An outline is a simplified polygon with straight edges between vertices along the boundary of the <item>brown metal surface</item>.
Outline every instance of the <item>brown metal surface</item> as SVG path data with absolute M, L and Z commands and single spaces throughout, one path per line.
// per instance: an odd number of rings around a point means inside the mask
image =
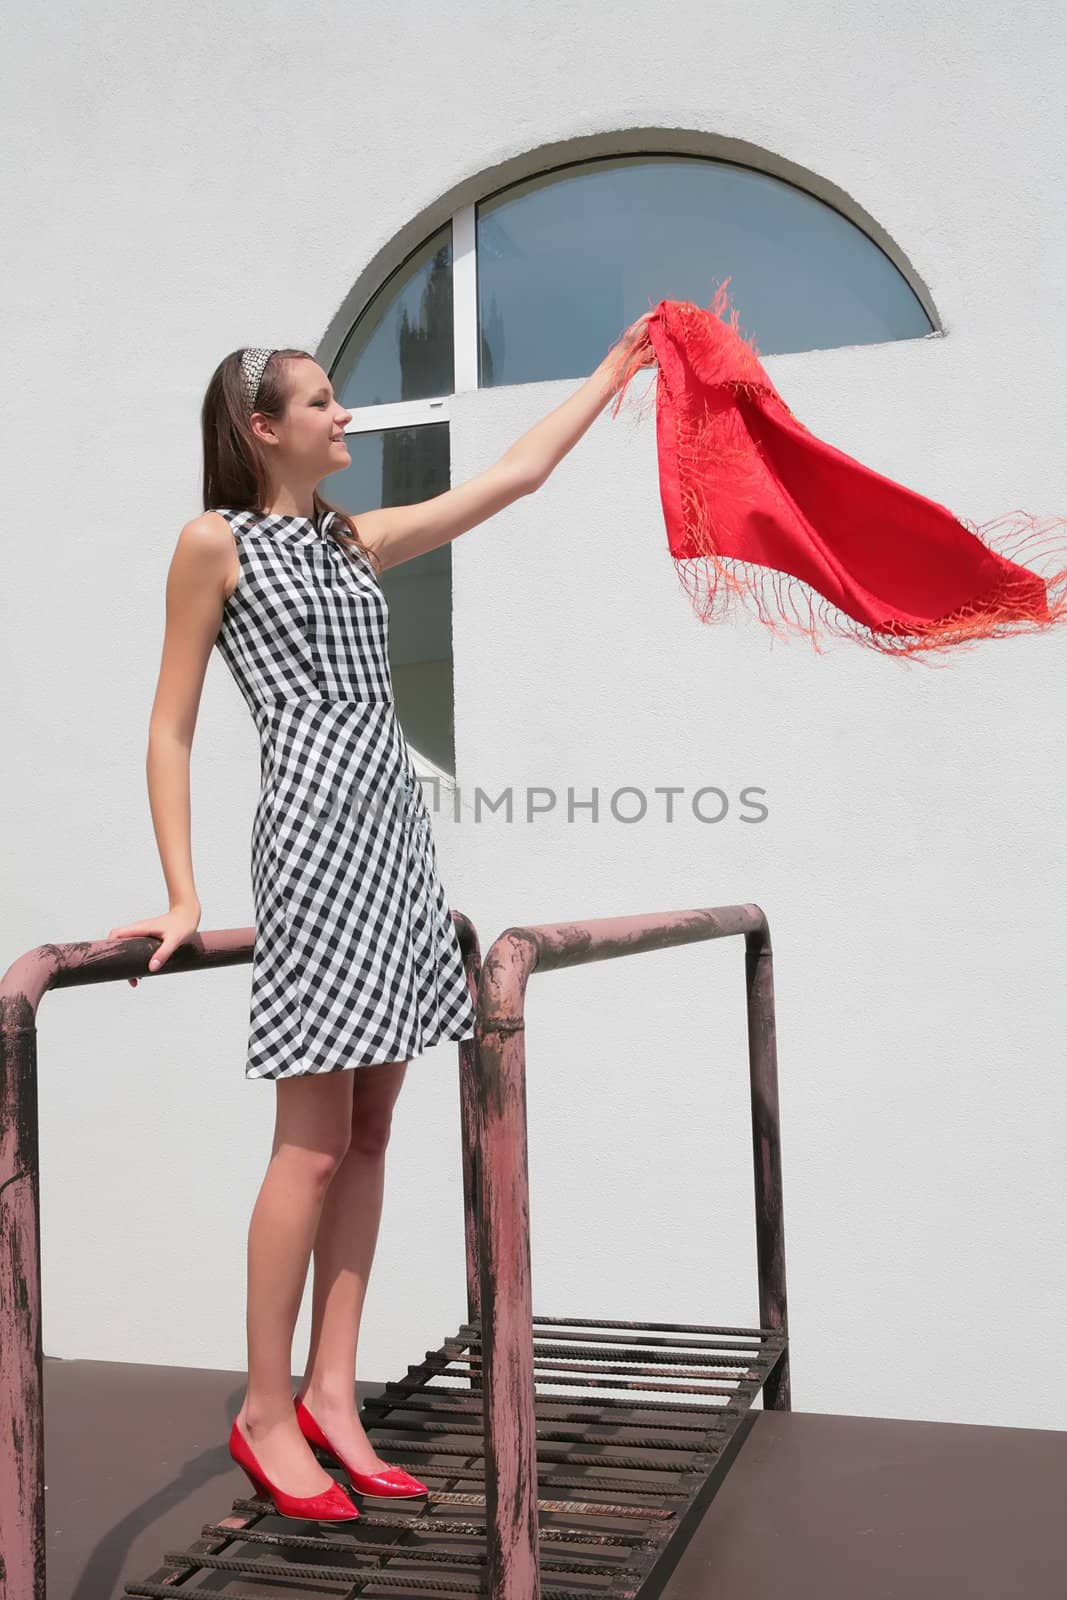
M 847 1600 L 891 1596 L 915 1600 L 1064 1600 L 1067 1554 L 1061 1509 L 1067 1502 L 1067 1431 L 760 1410 L 758 1404 L 739 1428 L 746 1436 L 664 1585 L 660 1600 Z M 124 1586 L 157 1572 L 164 1552 L 182 1551 L 225 1519 L 236 1496 L 249 1494 L 247 1479 L 229 1457 L 225 1442 L 244 1393 L 245 1371 L 55 1358 L 44 1357 L 49 1600 L 121 1600 Z M 456 1502 L 433 1513 L 434 1531 L 444 1537 L 483 1515 Z M 642 1540 L 635 1524 L 613 1520 L 613 1541 Z M 223 1577 L 233 1593 L 264 1595 L 262 1585 Z M 572 1534 L 569 1539 L 595 1560 L 596 1534 Z M 297 1600 L 316 1586 L 297 1581 L 284 1588 L 288 1600 Z M 359 1402 L 381 1393 L 381 1383 L 360 1382 Z M 364 1510 L 389 1515 L 388 1502 L 363 1500 Z M 538 1425 L 552 1431 L 583 1426 L 551 1420 Z M 318 1562 L 315 1552 L 296 1551 L 292 1561 Z M 541 1548 L 555 1536 L 542 1526 Z M 927 1329 L 915 1335 L 929 1352 Z

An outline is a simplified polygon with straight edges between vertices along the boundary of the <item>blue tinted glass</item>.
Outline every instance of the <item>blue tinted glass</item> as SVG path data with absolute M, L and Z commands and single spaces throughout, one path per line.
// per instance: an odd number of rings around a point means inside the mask
M 450 543 L 384 571 L 380 580 L 389 605 L 389 656 L 398 713 L 406 736 L 413 747 L 451 775 L 455 772 L 452 652 L 452 588 L 451 547 Z M 360 512 L 432 498 L 450 488 L 449 427 L 443 423 L 345 436 L 352 459 L 349 466 L 323 480 L 324 496 L 359 517 Z
M 480 382 L 483 387 L 588 375 L 631 321 L 665 297 L 709 306 L 720 282 L 729 277 L 730 304 L 738 310 L 740 331 L 754 341 L 761 355 L 921 337 L 932 325 L 913 291 L 887 256 L 860 229 L 826 204 L 784 182 L 753 170 L 697 158 L 648 156 L 586 163 L 515 185 L 477 208 Z
M 451 223 L 430 239 L 380 290 L 354 327 L 334 367 L 332 381 L 341 404 L 353 408 L 447 395 L 454 390 Z

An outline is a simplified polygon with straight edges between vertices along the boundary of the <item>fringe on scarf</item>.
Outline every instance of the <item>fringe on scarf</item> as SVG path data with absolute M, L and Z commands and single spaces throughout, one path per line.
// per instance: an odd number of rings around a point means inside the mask
M 1062 538 L 1067 518 L 1039 518 L 1019 509 L 981 525 L 939 508 L 1004 564 L 994 584 L 975 599 L 934 620 L 910 617 L 872 626 L 857 619 L 807 581 L 770 565 L 724 554 L 717 507 L 755 502 L 760 497 L 755 480 L 772 472 L 745 426 L 743 408 L 749 403 L 772 415 L 778 406 L 793 428 L 816 440 L 780 397 L 762 366 L 756 345 L 739 332 L 737 309 L 729 309 L 726 278 L 707 309 L 688 302 L 661 302 L 651 320 L 669 308 L 673 329 L 684 329 L 685 358 L 705 397 L 699 405 L 683 392 L 671 393 L 654 332 L 621 349 L 612 368 L 617 389 L 611 415 L 617 416 L 627 387 L 640 369 L 655 365 L 659 374 L 645 399 L 655 395 L 657 427 L 670 429 L 670 450 L 676 464 L 681 533 L 669 541 L 676 572 L 700 622 L 724 621 L 736 603 L 748 608 L 779 638 L 806 637 L 819 655 L 825 638 L 848 638 L 882 654 L 911 658 L 967 647 L 987 639 L 1041 632 L 1067 618 L 1067 557 Z M 1035 562 L 1054 569 L 1044 577 L 1027 565 Z M 664 463 L 664 438 L 660 435 L 661 486 Z M 706 403 L 709 390 L 717 403 Z

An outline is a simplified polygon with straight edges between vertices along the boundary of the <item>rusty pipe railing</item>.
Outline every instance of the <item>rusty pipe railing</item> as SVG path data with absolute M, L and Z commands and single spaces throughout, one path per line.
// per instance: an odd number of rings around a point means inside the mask
M 487 1586 L 493 1600 L 540 1600 L 525 1066 L 525 990 L 532 973 L 734 935 L 744 936 L 760 1323 L 787 1334 L 783 1206 L 771 939 L 766 917 L 758 905 L 742 905 L 506 929 L 490 946 L 481 972 L 474 1048 L 461 1057 L 464 1163 L 470 1167 L 467 1276 L 469 1317 L 481 1323 L 486 1513 Z M 788 1347 L 764 1387 L 765 1407 L 790 1409 Z
M 252 961 L 255 928 L 204 931 L 177 948 L 159 973 L 148 973 L 148 961 L 162 942 L 152 936 L 39 945 L 16 960 L 0 980 L 0 1440 L 0 1600 L 45 1600 L 45 1517 L 40 1252 L 39 1123 L 36 1011 L 49 989 L 138 978 L 160 978 Z M 480 968 L 480 949 L 475 927 L 462 913 L 452 912 L 472 994 L 476 993 Z M 473 1041 L 461 1041 L 461 1056 L 473 1054 Z

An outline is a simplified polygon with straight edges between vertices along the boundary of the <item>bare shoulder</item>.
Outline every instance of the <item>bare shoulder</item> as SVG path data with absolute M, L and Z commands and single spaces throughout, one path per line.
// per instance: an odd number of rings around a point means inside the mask
M 232 594 L 240 578 L 240 565 L 233 531 L 226 517 L 217 511 L 209 510 L 199 514 L 182 526 L 176 547 L 175 559 L 192 574 L 203 577 L 204 581 L 219 585 L 224 599 Z

